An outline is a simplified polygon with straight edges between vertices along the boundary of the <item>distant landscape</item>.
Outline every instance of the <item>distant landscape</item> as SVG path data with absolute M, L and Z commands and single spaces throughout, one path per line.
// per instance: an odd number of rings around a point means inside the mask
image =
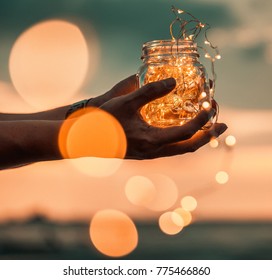
M 247 260 L 253 259 L 262 260 L 272 259 L 272 223 L 244 222 L 222 222 L 196 223 L 185 229 L 179 234 L 174 236 L 166 235 L 159 230 L 158 226 L 154 223 L 146 223 L 136 223 L 139 234 L 139 244 L 135 251 L 123 258 L 126 259 L 198 259 L 202 260 L 207 259 L 229 259 L 238 260 L 242 259 Z M 99 253 L 92 245 L 89 239 L 89 225 L 83 222 L 67 223 L 53 223 L 38 217 L 23 223 L 21 222 L 11 222 L 0 225 L 0 259 L 91 259 L 110 259 Z

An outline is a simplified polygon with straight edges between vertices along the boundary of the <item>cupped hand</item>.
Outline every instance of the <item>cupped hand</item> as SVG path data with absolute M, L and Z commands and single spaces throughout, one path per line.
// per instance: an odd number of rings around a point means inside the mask
M 173 90 L 176 84 L 175 80 L 172 78 L 148 84 L 137 90 L 136 77 L 132 76 L 121 82 L 111 89 L 106 95 L 111 98 L 99 107 L 115 117 L 119 121 L 123 128 L 127 138 L 127 147 L 126 158 L 131 159 L 150 159 L 160 157 L 171 156 L 195 151 L 210 141 L 211 137 L 217 137 L 227 129 L 226 125 L 222 123 L 217 123 L 208 129 L 202 130 L 202 128 L 214 114 L 215 110 L 212 108 L 209 110 L 203 110 L 192 120 L 181 126 L 177 126 L 162 128 L 151 126 L 143 120 L 140 114 L 141 107 L 152 100 L 159 98 L 167 94 Z

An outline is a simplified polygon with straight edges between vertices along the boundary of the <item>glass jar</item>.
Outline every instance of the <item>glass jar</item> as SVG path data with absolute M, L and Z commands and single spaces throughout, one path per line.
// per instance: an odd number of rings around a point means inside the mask
M 140 87 L 148 83 L 157 81 L 171 77 L 176 78 L 176 85 L 175 89 L 165 96 L 157 99 L 143 106 L 141 110 L 141 114 L 144 120 L 151 125 L 161 127 L 165 127 L 177 125 L 182 125 L 195 117 L 203 107 L 210 106 L 211 99 L 209 91 L 209 80 L 204 66 L 199 61 L 199 56 L 196 43 L 190 40 L 183 40 L 157 40 L 148 42 L 143 45 L 141 58 L 143 63 L 138 72 L 139 82 Z

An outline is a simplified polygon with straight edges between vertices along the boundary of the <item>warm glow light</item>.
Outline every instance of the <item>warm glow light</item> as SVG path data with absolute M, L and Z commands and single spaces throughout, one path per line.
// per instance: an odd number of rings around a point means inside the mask
M 218 54 L 214 57 L 219 60 L 220 58 L 221 60 L 221 55 L 219 54 Z
M 184 210 L 186 209 L 180 208 L 178 208 L 173 211 L 178 214 L 183 220 L 184 226 L 186 226 L 190 224 L 192 220 L 192 214 L 188 211 Z
M 176 87 L 168 94 L 162 97 L 152 101 L 143 106 L 140 112 L 144 120 L 154 126 L 165 127 L 175 125 L 182 125 L 195 117 L 201 109 L 199 99 L 201 94 L 204 90 L 206 81 L 201 73 L 203 71 L 191 56 L 193 54 L 188 51 L 184 53 L 180 51 L 181 55 L 176 56 L 172 51 L 176 49 L 176 45 L 170 40 L 167 45 L 171 51 L 167 52 L 162 61 L 161 51 L 165 52 L 164 47 L 166 46 L 157 46 L 157 42 L 149 42 L 144 48 L 148 54 L 147 55 L 152 55 L 152 61 L 155 62 L 151 64 L 146 68 L 142 68 L 139 73 L 141 86 L 148 83 L 155 82 L 164 78 L 174 77 L 176 81 Z M 186 42 L 182 43 L 186 50 L 188 49 L 197 51 L 190 34 L 189 36 L 184 38 Z
M 212 138 L 209 143 L 212 148 L 217 148 L 219 146 L 219 142 L 216 138 Z
M 226 145 L 231 147 L 235 145 L 236 143 L 236 138 L 232 135 L 230 135 L 226 137 L 225 141 Z
M 59 137 L 59 147 L 62 154 L 65 158 L 92 157 L 115 158 L 124 158 L 126 151 L 126 137 L 122 127 L 114 117 L 105 111 L 95 108 L 89 108 L 80 112 L 78 111 L 65 121 L 60 130 Z
M 108 159 L 102 158 L 87 157 L 83 157 L 81 158 L 77 158 L 70 161 L 72 165 L 82 173 L 89 176 L 94 177 L 106 177 L 112 175 L 119 169 L 123 162 L 123 160 L 114 158 L 106 158 Z
M 161 230 L 165 233 L 169 235 L 174 235 L 180 232 L 183 228 L 183 222 L 181 218 L 177 213 L 173 212 L 166 212 L 162 214 L 159 219 L 159 226 Z
M 148 177 L 153 183 L 156 189 L 156 192 L 154 198 L 145 206 L 151 210 L 156 211 L 163 211 L 173 206 L 176 201 L 178 196 L 178 192 L 177 187 L 174 181 L 170 178 L 164 175 L 160 174 L 149 174 Z
M 209 102 L 207 101 L 206 101 L 202 103 L 202 107 L 205 109 L 209 109 L 211 106 Z
M 96 213 L 93 218 L 90 225 L 90 237 L 93 244 L 97 250 L 104 254 L 108 256 L 115 257 L 120 257 L 126 255 L 130 253 L 136 248 L 138 241 L 138 235 L 137 230 L 132 220 L 127 215 L 122 212 L 116 210 L 106 209 L 108 210 L 103 210 Z
M 127 197 L 130 202 L 136 205 L 143 206 L 147 206 L 154 198 L 156 194 L 156 189 L 152 181 L 146 177 L 142 176 L 132 176 L 127 182 L 125 188 L 125 192 Z
M 207 97 L 207 93 L 206 92 L 202 92 L 200 95 L 200 99 L 203 99 Z
M 227 172 L 223 171 L 219 171 L 218 173 L 217 171 L 215 178 L 217 182 L 217 183 L 222 184 L 224 184 L 228 182 L 229 178 L 229 176 Z
M 61 105 L 74 95 L 81 86 L 87 74 L 89 57 L 87 44 L 84 37 L 79 28 L 75 25 L 66 21 L 60 20 L 49 20 L 36 24 L 27 30 L 18 38 L 13 47 L 10 55 L 9 66 L 11 78 L 15 87 L 22 97 L 30 104 L 39 109 L 44 109 Z
M 187 211 L 191 211 L 190 212 L 195 210 L 197 206 L 197 201 L 194 197 L 190 196 L 184 196 L 186 197 L 182 198 L 181 203 L 182 208 Z

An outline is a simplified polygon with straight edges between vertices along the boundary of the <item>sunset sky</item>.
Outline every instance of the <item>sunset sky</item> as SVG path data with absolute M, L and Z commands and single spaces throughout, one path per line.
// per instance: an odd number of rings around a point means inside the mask
M 272 109 L 271 81 L 272 75 L 272 2 L 268 0 L 185 0 L 181 1 L 151 0 L 146 1 L 102 0 L 25 1 L 1 0 L 0 16 L 0 110 L 4 112 L 27 112 L 43 110 L 104 93 L 120 80 L 136 72 L 141 64 L 140 56 L 142 44 L 147 41 L 170 38 L 169 25 L 173 19 L 171 8 L 172 4 L 191 13 L 211 25 L 210 38 L 219 47 L 222 59 L 216 63 L 217 82 L 215 95 L 220 107 L 219 121 L 227 124 L 229 128 L 220 138 L 218 148 L 213 148 L 209 145 L 192 154 L 146 161 L 93 159 L 71 160 L 39 163 L 0 172 L 0 221 L 25 218 L 38 213 L 53 220 L 90 220 L 96 211 L 110 208 L 123 211 L 133 219 L 157 219 L 163 211 L 172 210 L 179 206 L 182 198 L 189 195 L 195 197 L 198 203 L 197 208 L 193 213 L 193 220 L 272 220 Z M 157 198 L 156 207 L 150 204 L 136 205 L 131 202 L 126 192 L 127 181 L 135 176 L 142 176 L 153 181 L 162 198 Z M 218 183 L 215 178 L 218 171 L 225 171 L 229 177 L 225 184 Z M 225 144 L 225 140 L 230 134 L 235 137 L 236 143 L 232 148 Z M 66 72 L 65 63 L 73 64 L 75 71 Z M 47 53 L 39 62 L 36 55 L 40 51 Z M 50 80 L 49 88 L 42 87 L 45 77 Z M 58 66 L 52 67 L 57 57 L 61 60 Z

